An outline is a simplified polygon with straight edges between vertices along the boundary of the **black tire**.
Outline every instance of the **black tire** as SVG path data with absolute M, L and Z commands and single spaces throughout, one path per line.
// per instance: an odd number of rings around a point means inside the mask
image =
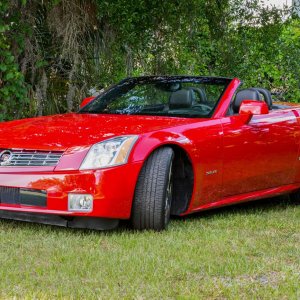
M 159 149 L 152 153 L 143 166 L 138 179 L 136 187 L 132 210 L 132 222 L 134 229 L 143 230 L 153 230 L 160 231 L 166 229 L 170 219 L 170 215 L 173 189 L 173 178 L 172 173 L 174 154 L 173 150 L 167 146 Z

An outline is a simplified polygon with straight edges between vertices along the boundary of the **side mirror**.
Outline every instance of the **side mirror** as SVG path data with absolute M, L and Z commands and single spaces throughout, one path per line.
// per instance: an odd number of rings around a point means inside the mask
M 92 101 L 95 97 L 96 96 L 90 96 L 92 97 L 88 97 L 84 99 L 83 100 L 80 105 L 80 108 L 84 107 L 86 105 Z
M 254 115 L 260 115 L 267 114 L 269 113 L 269 109 L 267 105 L 264 101 L 247 100 L 243 100 L 240 106 L 239 113 L 240 114 L 246 114 L 251 116 Z

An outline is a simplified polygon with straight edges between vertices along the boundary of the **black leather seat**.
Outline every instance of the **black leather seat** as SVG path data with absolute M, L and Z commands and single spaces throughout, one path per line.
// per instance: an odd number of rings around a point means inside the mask
M 261 99 L 259 92 L 255 89 L 249 88 L 251 89 L 246 89 L 242 90 L 237 93 L 235 98 L 232 104 L 232 109 L 234 113 L 239 113 L 239 109 L 241 104 L 243 100 L 253 100 L 260 101 Z
M 193 91 L 190 89 L 183 89 L 172 93 L 169 99 L 169 109 L 176 109 L 187 108 L 191 108 L 195 100 Z

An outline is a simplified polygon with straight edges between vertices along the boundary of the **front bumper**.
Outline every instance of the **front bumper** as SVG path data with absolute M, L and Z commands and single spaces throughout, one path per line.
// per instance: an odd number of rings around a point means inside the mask
M 25 204 L 18 204 L 0 203 L 0 213 L 4 211 L 9 212 L 33 214 L 52 215 L 67 217 L 92 217 L 114 219 L 129 219 L 136 182 L 143 162 L 138 162 L 105 169 L 88 171 L 35 171 L 30 171 L 30 169 L 23 170 L 14 169 L 13 173 L 11 169 L 4 170 L 0 170 L 0 186 L 41 191 L 46 192 L 46 205 L 42 207 L 34 204 L 34 200 Z M 75 193 L 90 194 L 94 196 L 93 209 L 90 213 L 68 211 L 68 193 Z

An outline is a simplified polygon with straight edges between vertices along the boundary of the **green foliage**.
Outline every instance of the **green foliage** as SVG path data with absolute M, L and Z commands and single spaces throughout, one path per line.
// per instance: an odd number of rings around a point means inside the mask
M 281 100 L 300 101 L 299 88 L 300 83 L 299 64 L 299 19 L 291 19 L 289 11 L 263 6 L 261 0 L 250 1 L 246 0 L 207 1 L 203 0 L 172 1 L 146 0 L 137 1 L 73 0 L 24 1 L 22 2 L 5 0 L 1 5 L 0 35 L 1 47 L 1 113 L 8 119 L 19 116 L 26 102 L 26 92 L 30 100 L 27 115 L 39 115 L 76 110 L 81 99 L 89 94 L 90 89 L 99 90 L 125 77 L 152 74 L 180 74 L 213 75 L 238 77 L 244 80 L 246 86 L 263 86 L 270 89 Z
M 284 89 L 286 93 L 285 99 L 296 102 L 300 102 L 300 19 L 295 19 L 288 22 L 284 28 L 282 32 L 281 36 L 279 40 L 280 51 L 278 55 L 278 66 L 280 66 L 282 81 L 284 84 Z
M 22 46 L 22 39 L 19 39 L 19 34 L 12 34 L 12 32 L 15 28 L 15 22 L 16 20 L 9 15 L 9 1 L 0 1 L 0 54 L 1 52 L 0 61 L 0 120 L 7 119 L 16 118 L 23 115 L 22 110 L 27 101 L 26 90 L 23 76 L 19 69 L 19 65 L 16 61 L 12 48 L 12 42 L 11 38 L 13 38 L 18 46 Z

